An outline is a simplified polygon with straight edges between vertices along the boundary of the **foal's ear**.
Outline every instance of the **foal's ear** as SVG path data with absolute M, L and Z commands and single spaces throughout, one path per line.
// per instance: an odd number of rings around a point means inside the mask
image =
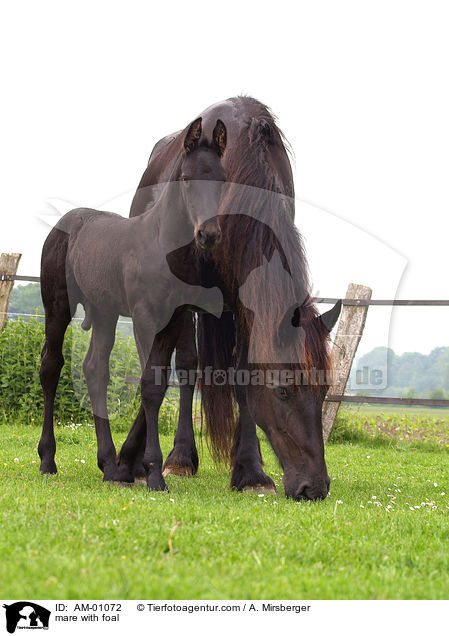
M 222 120 L 218 119 L 215 127 L 213 133 L 213 139 L 214 145 L 220 157 L 224 154 L 227 142 L 227 133 L 225 125 Z
M 199 117 L 190 125 L 184 140 L 184 147 L 187 153 L 192 152 L 196 147 L 201 136 L 202 132 L 202 119 L 203 118 Z
M 341 309 L 342 304 L 341 300 L 338 300 L 334 307 L 328 311 L 318 317 L 322 324 L 328 332 L 331 332 L 335 325 L 339 317 Z

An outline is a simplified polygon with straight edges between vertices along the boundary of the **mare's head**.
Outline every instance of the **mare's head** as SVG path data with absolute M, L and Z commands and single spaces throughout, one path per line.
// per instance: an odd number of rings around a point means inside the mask
M 247 386 L 247 398 L 249 410 L 253 418 L 266 434 L 283 468 L 283 482 L 286 496 L 298 500 L 324 499 L 328 493 L 330 481 L 325 461 L 322 424 L 322 409 L 330 378 L 327 345 L 329 333 L 337 321 L 340 310 L 340 302 L 335 307 L 321 316 L 311 306 L 295 307 L 290 308 L 273 334 L 282 346 L 295 352 L 303 351 L 301 364 L 288 362 L 260 365 L 265 372 L 265 386 Z
M 221 160 L 226 147 L 226 127 L 220 119 L 217 120 L 212 137 L 212 143 L 201 142 L 202 128 L 202 118 L 200 117 L 190 124 L 184 139 L 184 149 L 181 164 L 180 180 L 181 184 L 181 195 L 190 221 L 194 228 L 194 234 L 197 247 L 203 250 L 208 250 L 221 240 L 221 233 L 217 217 L 222 183 L 225 181 L 226 176 Z
M 325 465 L 321 414 L 324 397 L 331 378 L 328 351 L 329 334 L 340 314 L 340 302 L 328 313 L 319 315 L 300 283 L 302 268 L 299 246 L 292 253 L 293 242 L 284 237 L 284 245 L 291 256 L 288 265 L 294 268 L 295 277 L 286 269 L 287 261 L 282 261 L 280 252 L 274 251 L 270 259 L 263 257 L 262 265 L 253 269 L 239 289 L 241 329 L 242 335 L 246 332 L 244 353 L 257 381 L 250 382 L 246 389 L 248 406 L 253 419 L 266 433 L 284 469 L 284 483 L 286 495 L 296 499 L 312 499 L 323 498 L 328 494 L 329 479 Z M 268 229 L 255 222 L 252 226 L 254 236 L 260 228 L 268 242 L 270 235 Z M 301 303 L 296 298 L 304 298 Z

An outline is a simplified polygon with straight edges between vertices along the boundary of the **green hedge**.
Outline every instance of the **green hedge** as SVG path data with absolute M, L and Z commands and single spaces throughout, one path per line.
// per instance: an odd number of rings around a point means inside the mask
M 40 423 L 43 416 L 43 395 L 39 380 L 39 371 L 41 351 L 44 341 L 44 326 L 41 318 L 37 317 L 26 320 L 9 320 L 0 335 L 0 421 L 6 422 L 19 420 L 26 423 Z M 86 333 L 77 325 L 71 325 L 67 330 L 64 345 L 64 355 L 65 361 L 58 388 L 55 405 L 55 422 L 77 422 L 91 421 L 92 417 L 87 389 L 82 370 L 82 362 L 87 351 L 90 339 L 90 333 Z M 137 411 L 140 399 L 138 385 L 124 381 L 127 376 L 135 377 L 139 376 L 139 362 L 133 338 L 117 334 L 110 362 L 110 373 L 111 379 L 108 391 L 108 406 L 111 421 L 116 429 L 128 430 Z M 171 432 L 176 425 L 178 406 L 177 392 L 168 392 L 161 410 L 160 423 L 160 432 Z

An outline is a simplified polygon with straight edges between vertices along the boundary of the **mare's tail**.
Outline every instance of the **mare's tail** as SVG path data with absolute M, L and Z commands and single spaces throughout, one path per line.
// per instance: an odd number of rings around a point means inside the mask
M 233 388 L 228 381 L 228 369 L 233 366 L 233 355 L 235 343 L 235 330 L 233 313 L 224 311 L 221 317 L 217 318 L 210 314 L 199 314 L 197 330 L 198 336 L 198 351 L 200 375 L 199 385 L 202 397 L 202 406 L 205 418 L 206 428 L 209 435 L 211 451 L 215 461 L 228 461 L 235 427 L 234 398 Z

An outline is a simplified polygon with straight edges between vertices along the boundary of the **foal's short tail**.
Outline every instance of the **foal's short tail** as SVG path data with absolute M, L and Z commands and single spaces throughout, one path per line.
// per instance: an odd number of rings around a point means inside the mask
M 215 461 L 228 461 L 235 427 L 234 398 L 233 388 L 228 381 L 228 370 L 233 364 L 233 353 L 235 342 L 235 331 L 233 315 L 229 312 L 224 312 L 219 320 L 210 314 L 198 314 L 198 346 L 199 368 L 201 372 L 199 384 L 202 398 L 202 406 L 205 418 L 206 428 L 209 435 L 211 451 Z

